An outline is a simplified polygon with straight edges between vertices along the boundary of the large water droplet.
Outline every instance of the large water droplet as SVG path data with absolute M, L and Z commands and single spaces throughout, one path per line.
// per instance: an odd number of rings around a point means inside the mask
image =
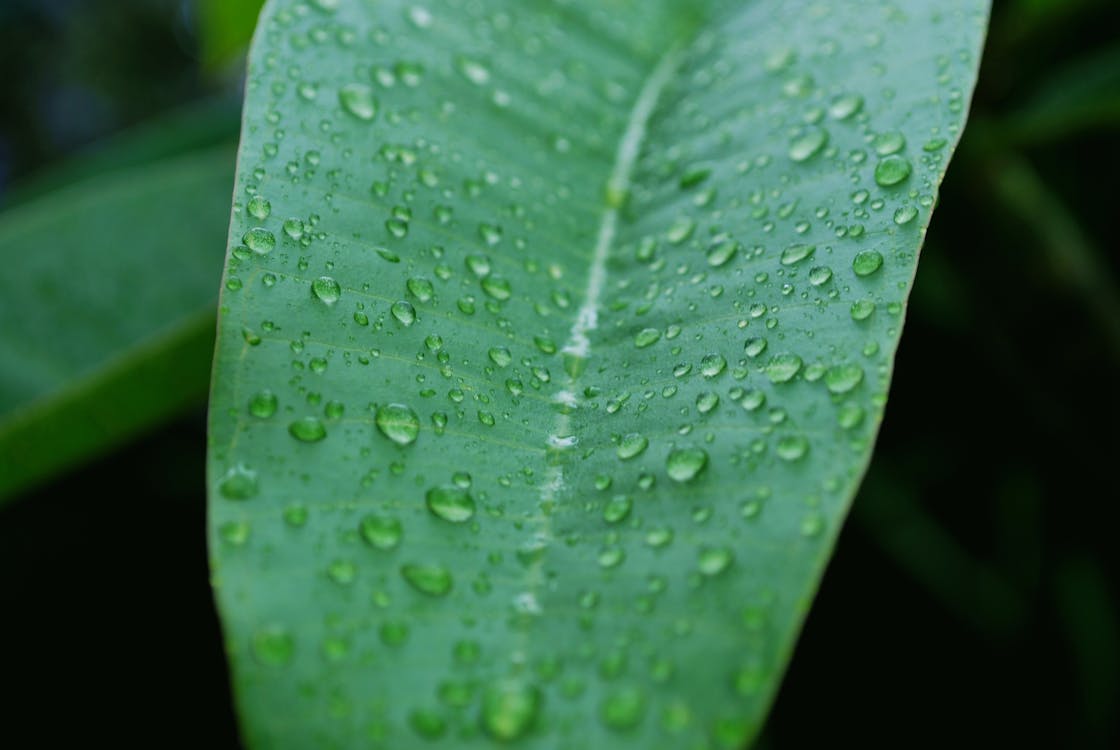
M 291 661 L 295 647 L 294 639 L 286 629 L 280 626 L 274 625 L 259 629 L 253 634 L 251 643 L 253 653 L 259 662 L 267 666 L 282 666 Z
M 874 177 L 877 184 L 884 187 L 896 186 L 906 180 L 912 172 L 912 164 L 905 158 L 894 154 L 883 159 L 876 165 Z
M 378 429 L 383 435 L 399 445 L 410 445 L 417 439 L 420 427 L 419 415 L 406 404 L 392 403 L 380 406 L 376 413 L 375 422 Z
M 786 248 L 781 255 L 780 262 L 784 265 L 793 265 L 813 255 L 816 249 L 816 245 L 798 244 Z
M 302 442 L 311 443 L 317 442 L 323 440 L 327 435 L 326 428 L 320 419 L 316 417 L 310 416 L 289 423 L 289 432 L 291 436 Z
M 638 433 L 630 433 L 623 436 L 620 440 L 617 449 L 617 454 L 620 459 L 625 460 L 633 459 L 642 453 L 647 449 L 649 442 L 646 437 Z
M 874 250 L 866 250 L 860 252 L 854 257 L 852 265 L 853 270 L 858 276 L 865 277 L 875 273 L 880 269 L 883 264 L 883 258 L 882 254 Z
M 446 484 L 429 489 L 426 495 L 426 502 L 430 511 L 439 518 L 452 523 L 464 523 L 473 517 L 476 507 L 475 502 L 467 490 L 453 484 Z
M 814 128 L 793 140 L 790 145 L 788 155 L 794 161 L 799 163 L 806 161 L 821 151 L 828 141 L 828 133 L 822 129 Z
M 511 680 L 492 684 L 486 690 L 482 698 L 481 723 L 486 732 L 499 741 L 513 741 L 527 734 L 531 729 L 540 709 L 541 697 L 539 690 L 530 685 Z
M 244 500 L 249 499 L 257 495 L 259 491 L 259 485 L 257 472 L 250 469 L 241 463 L 228 470 L 219 482 L 219 492 L 225 498 L 233 500 Z
M 415 590 L 428 596 L 441 597 L 449 593 L 453 586 L 453 578 L 450 570 L 439 564 L 410 564 L 402 566 L 401 574 L 404 578 Z
M 859 385 L 864 376 L 862 368 L 856 364 L 847 364 L 830 367 L 825 373 L 824 380 L 829 391 L 838 394 L 847 393 Z
M 378 110 L 378 104 L 371 86 L 359 83 L 351 83 L 342 87 L 339 92 L 339 101 L 346 112 L 360 120 L 368 122 L 374 119 Z
M 644 716 L 646 708 L 646 701 L 644 693 L 640 689 L 628 686 L 609 695 L 602 703 L 600 709 L 600 717 L 604 725 L 608 728 L 615 731 L 624 731 L 632 729 L 640 723 Z
M 359 527 L 360 535 L 365 542 L 376 549 L 385 550 L 391 550 L 399 545 L 402 535 L 402 526 L 399 520 L 390 517 L 375 515 L 367 515 L 360 520 Z
M 696 447 L 672 450 L 669 454 L 666 461 L 666 472 L 672 480 L 683 483 L 693 479 L 707 466 L 709 457 L 705 450 Z
M 654 328 L 643 328 L 635 337 L 635 346 L 638 348 L 645 348 L 657 342 L 661 337 L 661 332 Z
M 255 253 L 262 255 L 270 252 L 274 249 L 276 242 L 275 236 L 269 231 L 260 227 L 251 229 L 244 234 L 242 238 L 243 243 L 251 250 Z
M 336 280 L 328 276 L 322 276 L 311 282 L 311 290 L 314 297 L 329 306 L 337 303 L 341 295 L 341 286 Z
M 801 358 L 795 354 L 789 353 L 781 353 L 774 356 L 767 365 L 766 372 L 771 382 L 778 384 L 788 382 L 794 378 L 801 369 L 803 362 Z
M 733 563 L 733 557 L 732 553 L 729 549 L 722 547 L 709 547 L 701 550 L 698 559 L 698 569 L 703 575 L 711 577 L 718 575 L 727 569 Z

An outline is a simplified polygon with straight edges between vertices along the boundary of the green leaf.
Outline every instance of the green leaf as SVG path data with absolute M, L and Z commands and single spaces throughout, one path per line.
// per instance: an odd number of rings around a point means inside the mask
M 759 729 L 869 454 L 882 412 L 917 254 L 946 164 L 965 119 L 988 9 L 980 0 L 884 2 L 529 2 L 273 2 L 266 6 L 253 48 L 212 396 L 210 469 L 212 565 L 246 740 L 253 747 L 484 747 L 507 741 L 534 748 L 738 748 Z
M 6 272 L 0 276 L 0 486 L 0 500 L 75 463 L 104 452 L 147 427 L 203 399 L 208 381 L 208 352 L 213 340 L 214 304 L 233 163 L 232 149 L 227 146 L 91 178 L 0 214 L 0 259 Z

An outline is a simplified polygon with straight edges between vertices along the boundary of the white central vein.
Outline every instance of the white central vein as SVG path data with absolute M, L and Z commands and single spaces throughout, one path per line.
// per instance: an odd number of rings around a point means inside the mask
M 602 213 L 582 304 L 573 323 L 562 351 L 567 355 L 586 360 L 591 351 L 589 334 L 598 328 L 598 313 L 607 277 L 606 266 L 616 235 L 620 211 L 630 190 L 632 175 L 646 135 L 647 127 L 662 94 L 678 68 L 682 55 L 681 49 L 673 49 L 664 56 L 647 79 L 634 104 L 616 154 L 614 164 L 606 186 L 606 205 Z M 565 486 L 564 465 L 558 454 L 574 447 L 577 441 L 571 434 L 570 414 L 578 406 L 579 398 L 575 392 L 576 377 L 569 377 L 565 389 L 553 395 L 552 402 L 562 408 L 547 440 L 552 462 L 540 491 L 541 506 L 546 506 L 555 500 Z M 534 563 L 530 572 L 530 591 L 518 597 L 523 609 L 540 614 L 540 605 L 532 591 L 543 583 L 542 561 Z M 551 510 L 542 510 L 534 542 L 547 546 L 553 539 L 550 519 Z
M 663 91 L 673 76 L 680 62 L 681 50 L 673 49 L 664 56 L 645 83 L 631 112 L 607 185 L 607 205 L 602 214 L 583 301 L 563 349 L 564 353 L 584 358 L 590 354 L 589 332 L 598 328 L 598 310 L 606 279 L 606 263 L 616 234 L 620 210 L 629 191 L 633 172 L 650 119 Z

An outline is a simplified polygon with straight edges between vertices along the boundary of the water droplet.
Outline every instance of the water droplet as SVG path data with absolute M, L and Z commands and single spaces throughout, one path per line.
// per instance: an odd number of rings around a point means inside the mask
M 876 305 L 872 300 L 864 299 L 855 301 L 851 304 L 850 313 L 853 320 L 858 321 L 866 320 L 874 312 Z
M 501 347 L 494 347 L 489 350 L 488 355 L 489 359 L 497 366 L 503 368 L 509 366 L 512 362 L 512 354 L 507 348 Z
M 710 577 L 714 577 L 725 571 L 733 562 L 733 554 L 729 549 L 722 547 L 707 547 L 700 551 L 698 559 L 698 568 L 701 574 Z
M 439 518 L 452 523 L 463 523 L 473 518 L 476 508 L 475 501 L 466 489 L 453 484 L 446 484 L 429 489 L 426 494 L 426 502 L 430 511 Z
M 600 717 L 604 725 L 609 729 L 616 731 L 626 731 L 635 728 L 642 720 L 645 714 L 646 706 L 645 695 L 638 688 L 628 687 L 617 691 L 609 695 L 600 706 Z
M 815 127 L 793 140 L 790 145 L 788 155 L 794 161 L 799 163 L 806 161 L 821 151 L 828 141 L 828 135 L 826 131 Z
M 509 680 L 490 685 L 483 694 L 480 719 L 484 730 L 491 736 L 500 741 L 509 742 L 520 738 L 530 731 L 540 710 L 541 694 L 535 687 L 516 681 Z
M 262 390 L 254 395 L 250 400 L 248 409 L 251 415 L 258 418 L 268 418 L 275 414 L 278 407 L 278 400 L 275 394 L 268 390 Z
M 896 131 L 876 135 L 872 141 L 872 146 L 878 156 L 888 156 L 902 151 L 906 143 L 904 135 Z
M 340 585 L 346 586 L 352 583 L 356 579 L 358 571 L 357 567 L 351 560 L 333 560 L 327 567 L 327 573 L 331 580 Z
M 341 295 L 341 286 L 336 280 L 328 276 L 322 276 L 311 282 L 311 289 L 313 296 L 325 304 L 329 306 L 337 303 Z
M 666 461 L 666 471 L 671 480 L 682 483 L 690 481 L 700 474 L 707 465 L 709 457 L 706 451 L 700 448 L 691 448 L 677 449 L 670 452 Z
M 505 301 L 511 298 L 512 292 L 511 283 L 507 280 L 498 276 L 491 275 L 483 278 L 480 283 L 483 290 L 488 296 L 500 301 Z
M 410 326 L 416 321 L 416 313 L 415 309 L 411 303 L 402 300 L 393 303 L 389 309 L 394 319 L 404 326 Z
M 359 83 L 351 83 L 342 87 L 339 92 L 339 101 L 346 112 L 360 120 L 368 122 L 374 119 L 378 110 L 378 104 L 371 86 Z
M 426 303 L 432 299 L 434 295 L 434 287 L 431 281 L 425 278 L 419 277 L 412 277 L 406 283 L 406 287 L 409 292 L 422 303 Z
M 809 449 L 809 440 L 803 436 L 797 435 L 783 436 L 778 442 L 776 448 L 777 455 L 783 460 L 788 461 L 794 461 L 799 460 L 805 456 Z
M 696 223 L 692 218 L 686 217 L 678 217 L 672 224 L 666 233 L 666 239 L 671 243 L 675 245 L 682 243 L 691 237 L 696 227 Z
M 909 223 L 918 216 L 918 209 L 914 206 L 908 205 L 898 208 L 893 215 L 893 220 L 895 224 L 901 226 Z
M 740 247 L 738 243 L 733 240 L 729 239 L 717 242 L 711 246 L 707 252 L 707 261 L 710 266 L 715 267 L 721 267 L 731 260 L 737 253 Z
M 766 350 L 768 343 L 765 338 L 757 337 L 747 338 L 744 344 L 744 352 L 748 358 L 754 358 L 760 355 Z
M 257 495 L 259 491 L 258 474 L 241 463 L 226 471 L 219 483 L 218 488 L 221 495 L 227 499 L 236 500 L 244 500 L 249 499 Z
M 446 567 L 436 564 L 409 564 L 401 567 L 401 575 L 415 590 L 428 596 L 441 597 L 449 593 L 453 586 L 453 578 L 451 572 Z
M 275 236 L 269 231 L 260 227 L 251 229 L 244 234 L 242 238 L 243 243 L 251 250 L 255 253 L 262 255 L 270 252 L 274 249 L 276 242 Z
M 864 375 L 862 368 L 855 364 L 846 364 L 830 367 L 825 374 L 824 381 L 829 391 L 836 394 L 842 394 L 851 391 L 862 382 Z
M 632 507 L 632 501 L 630 497 L 626 495 L 616 495 L 608 502 L 604 508 L 603 515 L 604 520 L 608 523 L 617 523 L 623 520 L 630 514 Z
M 706 378 L 714 378 L 724 372 L 727 364 L 726 359 L 720 354 L 716 353 L 712 353 L 702 357 L 700 370 L 702 375 Z
M 359 527 L 360 535 L 367 544 L 379 550 L 391 550 L 399 545 L 402 535 L 402 526 L 399 520 L 394 518 L 376 515 L 367 515 L 360 520 Z
M 647 438 L 638 433 L 630 433 L 623 436 L 620 440 L 617 449 L 617 454 L 620 459 L 625 460 L 633 459 L 642 453 L 647 449 L 649 442 Z
M 259 195 L 251 197 L 247 205 L 247 209 L 250 215 L 257 219 L 262 221 L 268 218 L 271 212 L 271 205 L 268 200 Z
M 882 254 L 874 250 L 866 250 L 860 252 L 854 257 L 852 265 L 853 270 L 859 277 L 865 277 L 875 273 L 882 267 L 884 260 Z
M 809 281 L 814 286 L 820 286 L 826 284 L 832 279 L 833 273 L 831 269 L 824 266 L 818 266 L 811 269 L 809 273 Z
M 912 164 L 902 156 L 892 155 L 881 160 L 875 167 L 874 178 L 877 184 L 883 187 L 890 187 L 900 184 L 908 178 L 912 171 Z
M 376 413 L 375 422 L 379 431 L 396 444 L 404 446 L 412 444 L 418 437 L 420 425 L 420 421 L 416 412 L 407 405 L 396 403 L 391 403 L 379 407 Z
M 327 435 L 326 429 L 321 420 L 317 417 L 309 416 L 289 423 L 289 432 L 291 436 L 302 442 L 311 443 L 317 442 L 323 440 Z
M 714 410 L 719 404 L 720 399 L 719 394 L 709 391 L 699 393 L 696 400 L 697 410 L 702 414 L 707 414 Z
M 661 337 L 661 333 L 658 329 L 652 328 L 643 328 L 635 337 L 635 346 L 638 348 L 645 348 L 657 342 Z
M 457 58 L 457 68 L 463 76 L 476 85 L 485 85 L 490 79 L 490 71 L 480 62 L 464 57 Z
M 816 245 L 797 244 L 786 248 L 781 255 L 780 261 L 782 265 L 793 265 L 813 255 L 816 249 Z
M 293 656 L 295 648 L 294 639 L 286 629 L 280 626 L 273 625 L 257 630 L 252 637 L 251 644 L 253 653 L 259 662 L 267 666 L 283 666 L 290 662 Z
M 795 354 L 789 353 L 780 353 L 771 359 L 766 368 L 766 372 L 771 382 L 777 384 L 786 383 L 793 379 L 801 369 L 803 362 L 801 358 Z
M 845 120 L 851 117 L 859 111 L 863 106 L 864 101 L 862 96 L 855 94 L 845 94 L 839 96 L 833 100 L 829 107 L 829 115 L 836 120 Z

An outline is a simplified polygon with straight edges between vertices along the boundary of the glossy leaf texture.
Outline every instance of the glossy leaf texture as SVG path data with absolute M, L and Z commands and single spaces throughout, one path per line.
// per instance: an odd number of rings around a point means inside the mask
M 920 246 L 944 171 L 965 119 L 988 12 L 981 0 L 677 2 L 355 2 L 267 4 L 254 42 L 212 395 L 210 461 L 212 566 L 246 741 L 253 747 L 732 748 L 754 737 L 766 713 L 839 527 L 871 454 Z
M 0 277 L 0 502 L 32 484 L 85 459 L 102 454 L 129 437 L 204 399 L 208 382 L 208 353 L 213 341 L 214 312 L 234 161 L 233 146 L 225 146 L 94 176 L 36 198 L 0 214 L 0 256 L 5 270 Z

